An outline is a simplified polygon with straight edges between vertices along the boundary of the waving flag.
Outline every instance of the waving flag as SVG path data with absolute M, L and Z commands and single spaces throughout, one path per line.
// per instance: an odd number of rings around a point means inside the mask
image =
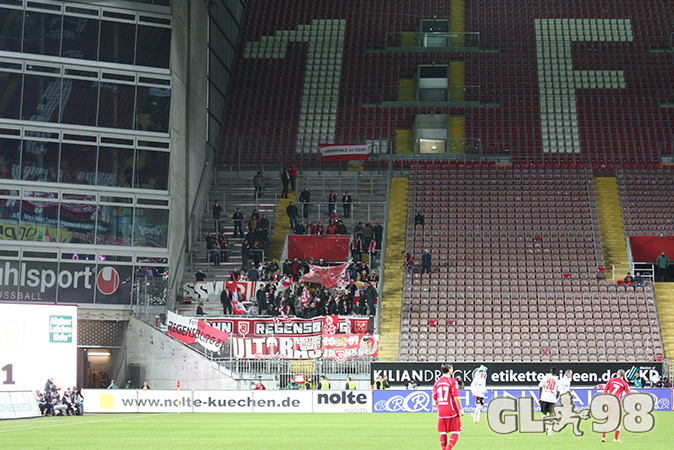
M 301 304 L 304 308 L 308 307 L 311 301 L 312 297 L 311 293 L 307 287 L 304 287 L 302 294 L 300 296 L 299 300 Z
M 344 263 L 336 266 L 323 266 L 309 265 L 309 272 L 301 277 L 299 281 L 302 282 L 308 282 L 320 284 L 330 289 L 342 286 L 347 283 L 347 271 L 348 263 Z
M 246 310 L 243 304 L 239 301 L 239 297 L 238 290 L 234 289 L 232 293 L 232 299 L 231 304 L 232 302 L 233 311 L 235 315 L 239 315 L 246 314 Z

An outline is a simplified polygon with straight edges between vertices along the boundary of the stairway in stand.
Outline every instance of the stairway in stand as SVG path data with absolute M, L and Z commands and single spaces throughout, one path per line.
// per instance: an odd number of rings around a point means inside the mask
M 282 263 L 281 258 L 283 251 L 286 236 L 290 233 L 290 222 L 285 209 L 288 207 L 290 202 L 296 202 L 296 192 L 290 191 L 287 199 L 281 198 L 277 206 L 278 218 L 274 224 L 269 249 L 269 254 L 266 258 L 267 261 L 276 260 L 280 264 Z M 301 216 L 301 205 L 298 209 Z
M 613 177 L 594 177 L 595 191 L 601 235 L 604 254 L 604 261 L 607 277 L 611 277 L 613 263 L 628 261 L 626 243 L 620 201 L 616 179 Z M 625 264 L 616 266 L 617 269 L 628 269 L 629 265 Z
M 668 282 L 656 282 L 654 285 L 654 291 L 664 347 L 664 357 L 671 358 L 674 353 L 674 283 Z M 661 353 L 657 348 L 655 354 Z M 670 375 L 672 370 L 674 370 L 674 367 L 670 367 Z
M 386 247 L 385 282 L 381 307 L 380 344 L 379 357 L 385 359 L 397 359 L 399 355 L 400 323 L 403 286 L 403 274 L 401 253 L 405 248 L 407 224 L 407 211 L 409 184 L 409 178 L 394 178 L 391 182 L 391 189 Z

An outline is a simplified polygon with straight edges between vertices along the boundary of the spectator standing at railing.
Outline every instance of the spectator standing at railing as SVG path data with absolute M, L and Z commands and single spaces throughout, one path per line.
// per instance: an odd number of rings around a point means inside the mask
M 306 234 L 306 229 L 302 223 L 302 222 L 303 221 L 299 220 L 297 225 L 293 230 L 294 234 L 298 235 L 302 235 Z
M 347 235 L 348 233 L 348 231 L 346 225 L 340 219 L 337 224 L 337 234 L 342 235 Z
M 220 219 L 221 218 L 222 208 L 219 204 L 217 200 L 216 200 L 212 206 L 212 210 L 215 230 L 216 233 L 220 233 L 221 228 Z
M 343 208 L 344 214 L 344 218 L 350 218 L 351 214 L 352 198 L 348 191 L 346 191 L 343 196 L 342 199 Z
M 220 295 L 220 301 L 222 305 L 223 309 L 223 315 L 230 315 L 233 313 L 232 302 L 232 294 L 229 288 L 224 288 Z
M 664 251 L 662 251 L 661 255 L 659 255 L 655 262 L 656 280 L 657 281 L 667 282 L 667 272 L 670 260 L 669 259 Z
M 358 262 L 361 261 L 362 254 L 363 250 L 363 243 L 359 235 L 352 243 L 351 246 L 351 252 L 353 260 Z
M 281 198 L 288 198 L 289 185 L 290 181 L 290 174 L 288 169 L 287 168 L 283 168 L 280 176 L 282 184 L 282 189 Z
M 328 205 L 327 215 L 329 216 L 335 209 L 336 208 L 337 194 L 333 191 L 335 190 L 330 190 L 327 201 Z
M 228 240 L 224 232 L 222 232 L 218 241 L 218 243 L 220 251 L 220 257 L 219 261 L 222 262 L 227 262 L 228 260 Z
M 306 228 L 306 234 L 309 235 L 315 235 L 316 233 L 316 229 L 315 225 L 313 225 L 311 220 L 309 220 L 307 225 Z
M 286 212 L 289 218 L 290 225 L 290 229 L 292 230 L 297 226 L 298 216 L 298 209 L 296 205 L 291 201 L 287 207 Z
M 251 267 L 247 275 L 249 281 L 257 282 L 259 278 L 259 274 L 257 268 L 256 268 L 259 263 L 256 264 L 251 264 Z
M 377 222 L 373 228 L 373 236 L 374 240 L 376 240 L 379 247 L 381 247 L 381 245 L 383 238 L 383 227 L 378 223 Z
M 320 236 L 325 234 L 325 229 L 321 221 L 319 221 L 315 228 L 315 234 Z
M 255 190 L 255 198 L 256 200 L 260 198 L 263 190 L 264 190 L 264 185 L 265 183 L 264 178 L 261 172 L 257 172 L 253 179 L 253 183 Z
M 303 209 L 303 218 L 306 218 L 305 219 L 309 217 L 309 205 L 311 197 L 311 193 L 308 188 L 309 187 L 304 187 L 303 191 L 301 192 L 299 197 L 299 201 L 302 205 Z
M 373 234 L 373 230 L 372 225 L 369 221 L 363 228 L 363 233 L 362 237 L 363 243 L 365 248 L 369 248 L 370 241 L 372 240 Z
M 288 170 L 289 174 L 290 182 L 290 186 L 293 192 L 295 192 L 296 191 L 298 175 L 298 170 L 297 166 L 293 163 L 292 163 Z
M 242 224 L 244 217 L 242 213 L 238 207 L 232 217 L 234 225 L 234 238 L 240 237 L 244 237 L 243 236 Z
M 360 237 L 362 240 L 363 234 L 363 226 L 362 222 L 358 222 L 354 228 L 354 237 Z
M 374 239 L 372 239 L 368 247 L 369 258 L 370 264 L 372 267 L 372 269 L 376 269 L 376 259 L 377 245 L 377 241 Z
M 368 313 L 370 316 L 374 316 L 376 311 L 375 304 L 377 297 L 377 290 L 373 285 L 369 283 L 364 283 L 367 287 L 365 292 L 365 296 L 367 300 L 368 309 Z
M 332 222 L 331 222 L 328 226 L 326 230 L 327 234 L 330 235 L 336 235 L 337 233 L 338 227 L 336 223 Z

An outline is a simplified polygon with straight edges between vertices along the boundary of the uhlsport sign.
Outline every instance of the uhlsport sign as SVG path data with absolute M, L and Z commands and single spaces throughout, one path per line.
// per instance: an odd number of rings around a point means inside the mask
M 58 299 L 65 303 L 92 303 L 95 296 L 98 303 L 126 303 L 130 302 L 132 266 L 114 265 L 93 262 L 76 261 L 13 261 L 0 261 L 0 301 L 37 302 L 54 302 Z
M 473 371 L 483 364 L 488 368 L 487 381 L 487 386 L 518 387 L 536 386 L 553 365 L 561 372 L 570 368 L 573 372 L 572 385 L 582 387 L 593 387 L 606 382 L 615 375 L 619 369 L 626 370 L 630 382 L 639 376 L 646 381 L 646 385 L 653 385 L 661 380 L 663 372 L 663 364 L 658 362 L 617 362 L 595 363 L 454 363 L 454 376 L 461 376 L 465 384 L 469 385 L 472 380 Z M 409 381 L 413 380 L 420 386 L 431 386 L 442 374 L 440 370 L 441 363 L 415 362 L 372 362 L 371 367 L 371 383 L 373 384 L 379 375 L 386 375 L 391 386 L 406 386 Z

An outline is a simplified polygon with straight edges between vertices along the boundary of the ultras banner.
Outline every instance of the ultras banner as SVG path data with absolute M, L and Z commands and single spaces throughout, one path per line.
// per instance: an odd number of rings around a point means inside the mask
M 270 359 L 274 358 L 304 360 L 309 359 L 334 359 L 338 362 L 344 362 L 348 359 L 364 356 L 378 356 L 378 340 L 375 336 L 367 335 L 341 335 L 319 336 L 300 336 L 247 338 L 231 337 L 232 356 L 238 359 Z
M 553 365 L 560 373 L 570 368 L 573 372 L 572 386 L 585 387 L 592 387 L 607 382 L 620 369 L 624 369 L 627 374 L 627 379 L 631 381 L 638 377 L 644 378 L 647 386 L 655 385 L 661 379 L 663 372 L 663 362 L 610 362 L 584 363 L 578 362 L 564 363 L 453 363 L 454 375 L 460 375 L 467 387 L 473 379 L 473 371 L 483 364 L 487 367 L 487 387 L 493 386 L 524 387 L 536 386 Z M 371 367 L 371 384 L 380 374 L 388 376 L 391 386 L 405 386 L 410 380 L 414 380 L 419 386 L 432 386 L 437 378 L 441 377 L 440 362 L 433 363 L 423 362 L 372 362 Z
M 324 334 L 324 317 L 319 317 L 308 319 L 290 318 L 277 324 L 272 318 L 241 318 L 235 317 L 209 318 L 205 319 L 208 324 L 224 332 L 241 337 L 293 336 L 312 336 Z M 339 316 L 331 316 L 338 317 L 337 333 L 350 334 L 369 334 L 369 318 L 365 317 Z

